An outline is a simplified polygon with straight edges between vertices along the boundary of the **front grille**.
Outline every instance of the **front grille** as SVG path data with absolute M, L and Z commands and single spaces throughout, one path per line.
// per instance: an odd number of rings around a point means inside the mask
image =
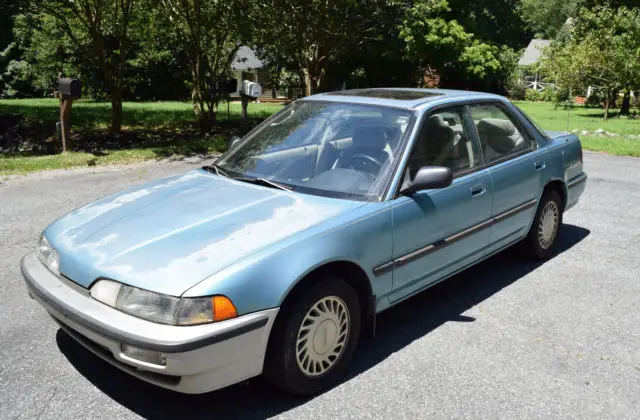
M 54 319 L 66 333 L 80 343 L 88 348 L 95 353 L 115 364 L 120 368 L 128 373 L 142 376 L 152 381 L 168 385 L 175 386 L 179 384 L 181 380 L 180 376 L 162 374 L 138 369 L 136 368 L 121 362 L 114 357 L 112 352 L 107 348 L 93 341 L 77 331 L 71 328 L 54 317 Z

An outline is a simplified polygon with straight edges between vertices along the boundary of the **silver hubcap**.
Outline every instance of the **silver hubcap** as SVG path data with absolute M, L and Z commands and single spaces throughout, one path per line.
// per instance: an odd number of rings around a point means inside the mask
M 559 214 L 559 210 L 557 204 L 553 201 L 551 201 L 546 204 L 541 213 L 540 222 L 538 228 L 538 239 L 541 247 L 546 250 L 550 248 L 554 241 L 557 233 Z
M 313 377 L 321 375 L 330 369 L 340 357 L 346 345 L 349 336 L 350 322 L 349 312 L 343 300 L 335 296 L 329 296 L 321 299 L 312 306 L 303 319 L 297 335 L 296 350 L 296 358 L 298 366 L 305 375 Z

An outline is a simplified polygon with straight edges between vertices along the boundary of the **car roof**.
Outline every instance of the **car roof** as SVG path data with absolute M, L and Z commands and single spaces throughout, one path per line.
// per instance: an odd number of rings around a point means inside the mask
M 481 99 L 504 100 L 503 97 L 493 94 L 479 92 L 460 90 L 434 89 L 414 88 L 370 88 L 366 89 L 361 89 L 347 90 L 317 94 L 303 98 L 306 101 L 323 101 L 353 103 L 387 106 L 411 109 L 419 108 L 426 105 L 445 103 L 450 99 Z

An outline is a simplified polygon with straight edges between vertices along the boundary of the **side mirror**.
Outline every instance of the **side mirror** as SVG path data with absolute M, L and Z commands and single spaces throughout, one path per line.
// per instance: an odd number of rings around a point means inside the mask
M 400 192 L 405 195 L 410 195 L 418 191 L 429 189 L 437 189 L 444 188 L 452 184 L 453 178 L 452 170 L 446 167 L 430 166 L 427 166 L 420 168 L 414 178 L 407 187 Z
M 237 136 L 233 136 L 229 141 L 228 148 L 230 149 L 234 147 L 241 139 L 241 138 Z

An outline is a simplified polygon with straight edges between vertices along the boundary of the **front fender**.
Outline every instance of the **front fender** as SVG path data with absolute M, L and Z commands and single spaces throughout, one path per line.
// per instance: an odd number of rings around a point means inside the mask
M 219 294 L 229 297 L 236 306 L 239 315 L 280 306 L 291 289 L 311 272 L 331 262 L 344 261 L 358 265 L 369 277 L 373 294 L 383 298 L 390 293 L 392 284 L 392 273 L 381 276 L 373 276 L 372 268 L 389 260 L 392 254 L 392 228 L 391 207 L 384 203 L 371 203 L 347 214 L 314 227 L 284 240 L 214 274 L 185 292 L 183 296 L 203 296 Z

